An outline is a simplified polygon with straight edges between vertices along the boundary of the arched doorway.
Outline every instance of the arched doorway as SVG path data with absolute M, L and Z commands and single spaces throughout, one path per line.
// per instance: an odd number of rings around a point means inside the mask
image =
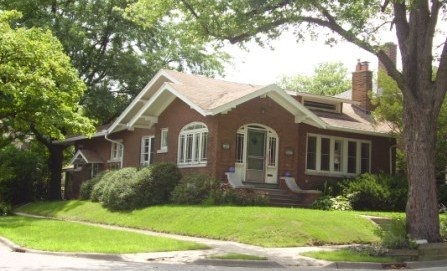
M 278 138 L 277 133 L 269 127 L 258 124 L 249 124 L 240 127 L 237 133 L 236 156 L 236 174 L 240 176 L 240 178 L 246 182 L 257 183 L 269 183 L 276 184 L 278 181 Z

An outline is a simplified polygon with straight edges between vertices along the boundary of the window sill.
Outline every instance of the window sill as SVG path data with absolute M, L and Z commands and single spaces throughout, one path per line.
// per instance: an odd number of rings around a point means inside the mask
M 121 159 L 111 159 L 106 162 L 108 163 L 120 163 L 121 161 Z
M 305 175 L 323 176 L 330 177 L 338 177 L 336 178 L 344 177 L 349 178 L 357 176 L 358 174 L 353 173 L 335 172 L 320 171 L 312 170 L 305 170 Z
M 156 151 L 158 152 L 156 153 L 166 153 L 169 151 L 166 149 L 161 149 Z
M 203 163 L 187 164 L 181 164 L 179 163 L 177 164 L 178 168 L 191 168 L 202 167 L 206 167 L 207 165 L 207 163 Z

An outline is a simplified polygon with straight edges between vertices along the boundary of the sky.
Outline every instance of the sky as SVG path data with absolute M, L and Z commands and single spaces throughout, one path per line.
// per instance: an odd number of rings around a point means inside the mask
M 354 45 L 347 42 L 342 42 L 332 47 L 325 45 L 323 40 L 301 42 L 297 43 L 292 33 L 285 32 L 278 40 L 270 42 L 274 50 L 267 48 L 263 48 L 254 42 L 247 43 L 248 52 L 238 47 L 238 45 L 228 45 L 224 48 L 233 58 L 232 63 L 226 66 L 224 79 L 229 81 L 265 85 L 278 82 L 283 75 L 289 76 L 298 74 L 305 75 L 312 75 L 316 65 L 323 62 L 342 62 L 348 70 L 348 72 L 353 72 L 358 59 L 370 62 L 370 70 L 377 71 L 377 58 L 373 55 Z

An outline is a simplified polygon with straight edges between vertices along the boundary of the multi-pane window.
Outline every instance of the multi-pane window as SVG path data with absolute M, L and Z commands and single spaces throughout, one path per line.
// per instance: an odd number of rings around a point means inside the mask
M 111 149 L 111 161 L 121 161 L 121 160 L 123 156 L 123 145 L 117 142 L 112 142 Z
M 181 165 L 185 165 L 206 164 L 207 158 L 208 130 L 206 126 L 202 123 L 191 123 L 182 129 L 179 135 L 178 164 Z
M 162 130 L 161 128 L 160 143 L 160 151 L 165 152 L 168 150 L 168 130 L 167 128 L 163 128 Z
M 371 171 L 370 170 L 370 154 L 371 143 L 367 141 L 330 137 L 317 135 L 308 135 L 307 142 L 307 150 L 306 169 L 310 171 L 334 173 L 335 174 L 342 174 L 346 173 L 351 174 L 357 174 Z
M 141 166 L 145 166 L 149 165 L 153 163 L 154 155 L 154 137 L 152 136 L 145 136 L 147 137 L 142 137 L 141 144 L 140 161 Z

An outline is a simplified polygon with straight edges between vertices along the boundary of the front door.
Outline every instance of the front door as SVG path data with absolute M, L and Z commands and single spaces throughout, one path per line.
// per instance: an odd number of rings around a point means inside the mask
M 266 154 L 266 130 L 248 129 L 247 140 L 247 156 L 246 179 L 247 182 L 265 183 L 265 176 Z

